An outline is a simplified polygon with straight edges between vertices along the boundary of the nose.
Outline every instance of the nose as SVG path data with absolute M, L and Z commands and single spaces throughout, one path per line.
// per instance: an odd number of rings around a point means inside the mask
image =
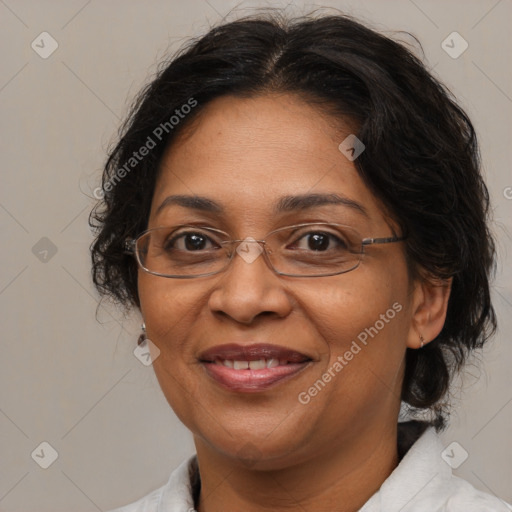
M 238 245 L 228 268 L 221 274 L 218 282 L 211 292 L 208 303 L 210 310 L 216 314 L 227 316 L 239 323 L 248 324 L 255 322 L 257 318 L 271 315 L 282 318 L 288 315 L 292 308 L 292 301 L 285 278 L 278 276 L 268 265 L 265 259 L 262 246 L 251 238 L 247 238 Z

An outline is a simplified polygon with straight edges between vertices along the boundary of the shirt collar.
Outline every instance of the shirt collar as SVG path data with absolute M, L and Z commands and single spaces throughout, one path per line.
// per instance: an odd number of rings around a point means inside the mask
M 195 510 L 194 497 L 194 489 L 191 482 L 199 482 L 198 475 L 197 457 L 194 455 L 180 464 L 172 473 L 167 484 L 164 488 L 158 503 L 157 512 L 190 512 Z
M 405 512 L 409 510 L 408 505 L 419 500 L 424 496 L 431 496 L 436 494 L 435 489 L 451 478 L 451 469 L 441 456 L 443 446 L 433 427 L 429 427 L 403 457 L 399 464 L 378 490 L 366 503 L 359 512 L 372 512 L 377 511 L 396 512 L 400 511 Z

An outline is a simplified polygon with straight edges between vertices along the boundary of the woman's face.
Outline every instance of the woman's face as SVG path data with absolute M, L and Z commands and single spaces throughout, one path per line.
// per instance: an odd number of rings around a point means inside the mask
M 411 284 L 408 277 L 403 244 L 395 243 L 369 246 L 359 267 L 348 273 L 326 277 L 302 278 L 277 276 L 260 256 L 250 263 L 237 253 L 226 271 L 216 275 L 191 279 L 163 278 L 139 271 L 140 302 L 149 338 L 161 352 L 153 364 L 159 383 L 171 407 L 194 435 L 197 442 L 220 455 L 253 462 L 260 468 L 279 468 L 355 444 L 397 423 L 405 348 L 412 335 Z M 189 223 L 203 224 L 228 232 L 234 239 L 261 238 L 274 229 L 303 222 L 334 222 L 355 227 L 363 237 L 387 237 L 394 236 L 381 206 L 356 173 L 355 167 L 337 147 L 351 131 L 333 127 L 334 123 L 294 96 L 273 96 L 246 98 L 222 97 L 207 105 L 192 132 L 167 150 L 154 194 L 148 228 Z M 215 379 L 204 356 L 205 351 L 227 344 L 239 345 L 269 344 L 300 353 L 309 360 L 296 363 L 297 370 L 265 386 L 237 384 L 237 376 L 232 373 L 254 371 L 224 367 L 224 382 Z M 337 194 L 350 200 L 353 204 L 326 204 L 272 213 L 281 197 L 312 194 Z M 194 209 L 171 203 L 158 211 L 158 207 L 170 195 L 194 195 L 206 197 L 222 206 L 222 213 Z M 283 372 L 282 364 L 271 372 Z

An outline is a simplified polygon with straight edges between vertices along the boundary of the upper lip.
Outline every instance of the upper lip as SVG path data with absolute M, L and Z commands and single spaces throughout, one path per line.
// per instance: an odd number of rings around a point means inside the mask
M 251 361 L 274 358 L 281 360 L 285 360 L 291 363 L 299 363 L 311 360 L 312 358 L 302 353 L 286 347 L 273 344 L 262 343 L 258 343 L 242 345 L 234 343 L 218 345 L 204 351 L 199 355 L 199 359 L 204 362 L 213 362 L 216 360 L 228 360 Z

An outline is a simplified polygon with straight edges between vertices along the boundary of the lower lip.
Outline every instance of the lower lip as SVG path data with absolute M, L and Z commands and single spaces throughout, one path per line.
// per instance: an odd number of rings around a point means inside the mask
M 310 361 L 302 363 L 291 363 L 270 368 L 266 368 L 257 370 L 236 370 L 232 368 L 214 363 L 208 362 L 201 362 L 209 376 L 226 388 L 232 391 L 251 393 L 259 392 L 270 388 L 293 377 L 303 370 L 309 365 Z

